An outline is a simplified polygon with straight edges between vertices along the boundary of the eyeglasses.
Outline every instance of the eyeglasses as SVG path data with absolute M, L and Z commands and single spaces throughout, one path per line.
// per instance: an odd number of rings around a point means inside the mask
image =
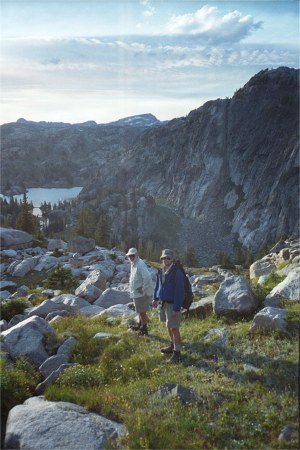
M 169 257 L 162 257 L 161 260 L 171 260 L 171 258 Z
M 134 255 L 128 255 L 129 258 L 134 258 L 136 256 Z

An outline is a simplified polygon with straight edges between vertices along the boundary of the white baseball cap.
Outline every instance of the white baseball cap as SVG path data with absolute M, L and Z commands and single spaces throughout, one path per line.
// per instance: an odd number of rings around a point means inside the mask
M 127 253 L 126 255 L 128 256 L 132 255 L 136 255 L 138 252 L 139 251 L 135 248 L 130 248 Z

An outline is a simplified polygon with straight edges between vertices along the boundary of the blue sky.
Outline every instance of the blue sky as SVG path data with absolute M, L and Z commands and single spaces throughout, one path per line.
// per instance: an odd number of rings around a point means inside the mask
M 282 66 L 299 68 L 299 0 L 227 1 L 165 0 L 59 0 L 0 0 L 1 45 L 0 50 L 1 76 L 1 94 L 0 123 L 14 122 L 21 117 L 36 121 L 58 121 L 76 123 L 93 120 L 99 123 L 105 123 L 131 115 L 151 113 L 161 120 L 184 116 L 207 101 L 231 96 L 260 70 Z

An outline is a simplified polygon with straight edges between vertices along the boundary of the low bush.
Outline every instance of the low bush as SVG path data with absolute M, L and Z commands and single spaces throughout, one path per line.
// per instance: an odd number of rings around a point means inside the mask
M 272 289 L 282 281 L 286 278 L 283 274 L 283 276 L 278 275 L 275 271 L 272 271 L 264 282 L 260 284 L 258 284 L 257 280 L 252 280 L 251 284 L 255 295 L 257 299 L 261 302 L 263 302 L 268 294 L 272 291 Z
M 16 361 L 14 365 L 8 364 L 3 354 L 0 354 L 0 372 L 1 394 L 1 420 L 2 424 L 5 423 L 9 410 L 15 406 L 24 402 L 25 400 L 34 395 L 35 386 L 40 382 L 40 375 L 33 367 L 29 365 L 23 357 L 19 357 Z
M 69 291 L 74 288 L 78 285 L 78 280 L 73 275 L 70 269 L 68 269 L 58 266 L 50 271 L 46 281 L 44 283 L 44 287 L 47 289 L 59 289 Z
M 0 303 L 1 307 L 1 318 L 7 321 L 10 321 L 15 315 L 19 314 L 23 314 L 25 309 L 33 305 L 25 298 L 23 297 L 17 297 L 19 298 L 15 298 L 4 301 L 2 299 Z
M 59 257 L 63 256 L 64 254 L 64 252 L 58 249 L 55 249 L 50 255 L 50 256 Z

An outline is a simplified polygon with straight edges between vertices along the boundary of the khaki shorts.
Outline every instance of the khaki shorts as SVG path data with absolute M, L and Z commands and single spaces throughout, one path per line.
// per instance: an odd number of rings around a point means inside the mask
M 181 318 L 182 318 L 181 312 L 177 315 L 176 316 L 172 316 L 173 308 L 173 304 L 165 302 L 161 308 L 160 311 L 159 318 L 161 322 L 165 322 L 168 329 L 169 328 L 179 328 L 181 322 Z
M 145 295 L 144 296 L 136 298 L 133 299 L 133 300 L 135 307 L 136 313 L 140 313 L 147 312 L 150 308 L 151 300 L 153 299 L 149 296 Z

